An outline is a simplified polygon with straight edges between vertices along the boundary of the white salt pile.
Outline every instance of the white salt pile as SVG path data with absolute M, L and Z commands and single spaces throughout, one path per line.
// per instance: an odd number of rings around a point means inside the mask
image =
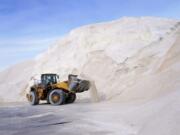
M 106 100 L 122 102 L 131 101 L 148 100 L 165 94 L 180 89 L 180 43 L 180 22 L 177 20 L 149 17 L 144 17 L 140 18 L 123 18 L 119 20 L 106 23 L 102 23 L 81 27 L 70 32 L 70 34 L 62 38 L 53 46 L 48 49 L 45 53 L 41 54 L 33 61 L 18 64 L 0 73 L 0 102 L 25 101 L 24 90 L 31 76 L 47 72 L 59 73 L 61 80 L 67 79 L 67 74 L 75 72 L 79 75 L 85 75 L 93 80 L 97 89 L 98 100 Z M 86 99 L 91 98 L 89 92 L 79 94 L 79 99 Z

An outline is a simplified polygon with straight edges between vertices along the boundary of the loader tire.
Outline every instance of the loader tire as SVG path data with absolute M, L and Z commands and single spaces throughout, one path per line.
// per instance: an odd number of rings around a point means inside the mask
M 49 96 L 52 91 L 49 91 L 47 95 L 47 100 L 46 98 L 47 104 L 50 104 L 49 97 Z
M 39 104 L 39 100 L 36 94 L 36 92 L 32 91 L 31 91 L 29 95 L 29 101 L 31 105 L 35 105 Z
M 47 100 L 47 104 L 50 104 L 49 97 L 49 96 L 48 94 Z
M 56 106 L 57 105 L 62 105 L 65 101 L 65 92 L 64 94 L 63 90 L 57 89 L 53 90 L 50 92 L 50 93 L 48 98 L 50 103 L 51 104 Z
M 67 98 L 66 99 L 66 103 L 73 103 L 76 99 L 76 94 L 74 93 L 69 93 Z

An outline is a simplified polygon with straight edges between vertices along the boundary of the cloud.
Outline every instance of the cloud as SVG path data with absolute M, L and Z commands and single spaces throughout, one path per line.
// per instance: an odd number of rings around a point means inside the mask
M 49 38 L 17 38 L 11 39 L 7 38 L 5 39 L 0 39 L 0 55 L 1 53 L 0 60 L 0 71 L 5 68 L 16 63 L 29 59 L 33 59 L 32 58 L 37 56 L 40 53 L 46 50 L 50 45 L 55 43 L 58 38 L 59 37 L 53 37 Z
M 7 52 L 11 53 L 26 52 L 37 51 L 41 51 L 47 48 L 48 48 L 48 46 L 54 43 L 58 38 L 59 37 L 53 37 L 49 38 L 43 38 L 39 39 L 33 38 L 24 38 L 20 39 L 22 38 L 8 39 L 9 38 L 4 39 L 0 39 L 0 49 L 1 47 L 0 51 L 1 55 L 4 54 L 5 56 Z

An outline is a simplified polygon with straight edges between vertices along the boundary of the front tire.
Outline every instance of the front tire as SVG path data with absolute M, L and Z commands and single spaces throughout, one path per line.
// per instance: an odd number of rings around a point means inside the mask
M 55 105 L 60 105 L 64 103 L 65 99 L 65 92 L 64 94 L 63 90 L 57 89 L 53 90 L 52 90 L 49 95 L 48 99 L 49 99 L 50 104 Z
M 29 95 L 29 101 L 31 105 L 35 105 L 39 104 L 39 100 L 35 92 L 33 91 L 31 91 Z

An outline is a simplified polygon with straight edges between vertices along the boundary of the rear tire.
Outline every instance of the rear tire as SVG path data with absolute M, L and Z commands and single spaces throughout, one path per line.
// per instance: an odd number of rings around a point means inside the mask
M 49 97 L 49 96 L 52 91 L 53 90 L 49 91 L 47 95 L 47 99 L 45 100 L 47 100 L 47 104 L 50 104 Z
M 74 93 L 69 93 L 67 98 L 66 99 L 66 103 L 73 103 L 76 99 L 76 94 Z
M 33 91 L 31 91 L 29 95 L 29 101 L 31 105 L 35 105 L 39 104 L 39 100 L 35 92 Z
M 65 92 L 64 94 L 63 90 L 57 89 L 53 90 L 52 90 L 49 95 L 48 99 L 49 99 L 50 104 L 55 105 L 60 105 L 64 103 L 65 99 Z

